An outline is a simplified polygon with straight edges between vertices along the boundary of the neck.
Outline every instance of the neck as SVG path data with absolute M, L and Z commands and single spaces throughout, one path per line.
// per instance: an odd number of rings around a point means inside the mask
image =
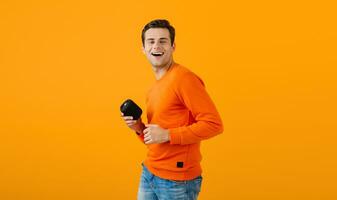
M 166 66 L 158 67 L 152 66 L 152 67 L 154 71 L 156 80 L 157 80 L 161 79 L 170 68 L 174 63 L 174 61 L 172 60 L 165 65 Z

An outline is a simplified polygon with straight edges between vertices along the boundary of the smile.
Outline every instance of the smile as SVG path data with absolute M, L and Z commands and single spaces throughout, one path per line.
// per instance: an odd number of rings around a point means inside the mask
M 150 54 L 157 57 L 157 56 L 161 56 L 165 53 L 163 52 L 154 52 Z

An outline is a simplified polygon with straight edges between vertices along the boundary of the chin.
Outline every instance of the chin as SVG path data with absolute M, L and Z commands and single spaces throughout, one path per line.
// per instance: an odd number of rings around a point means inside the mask
M 153 63 L 151 64 L 155 67 L 162 67 L 163 65 L 163 63 Z

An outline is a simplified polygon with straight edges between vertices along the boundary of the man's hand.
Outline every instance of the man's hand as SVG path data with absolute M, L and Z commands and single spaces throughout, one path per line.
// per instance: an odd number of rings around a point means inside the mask
M 144 126 L 148 127 L 142 132 L 146 135 L 144 135 L 144 140 L 145 144 L 155 144 L 162 143 L 166 142 L 170 140 L 169 135 L 169 130 L 161 128 L 159 125 L 153 124 L 148 124 Z
M 131 116 L 124 116 L 124 115 L 121 111 L 121 116 L 125 122 L 127 126 L 135 131 L 140 134 L 142 134 L 144 127 L 145 127 L 140 117 L 138 120 L 133 120 L 133 117 Z

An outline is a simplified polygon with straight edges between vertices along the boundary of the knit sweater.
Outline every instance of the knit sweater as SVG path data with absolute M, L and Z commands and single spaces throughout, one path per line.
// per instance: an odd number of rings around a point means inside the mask
M 201 141 L 212 137 L 222 132 L 223 128 L 221 118 L 205 88 L 203 81 L 195 74 L 185 67 L 175 63 L 168 70 L 160 79 L 155 82 L 148 92 L 146 100 L 147 110 L 147 119 L 149 124 L 156 124 L 165 129 L 169 129 L 170 141 L 164 143 L 147 145 L 148 149 L 148 153 L 144 165 L 155 175 L 165 179 L 176 180 L 190 180 L 200 175 L 202 171 L 200 164 L 201 160 L 200 145 Z M 143 136 L 139 137 L 143 140 Z

